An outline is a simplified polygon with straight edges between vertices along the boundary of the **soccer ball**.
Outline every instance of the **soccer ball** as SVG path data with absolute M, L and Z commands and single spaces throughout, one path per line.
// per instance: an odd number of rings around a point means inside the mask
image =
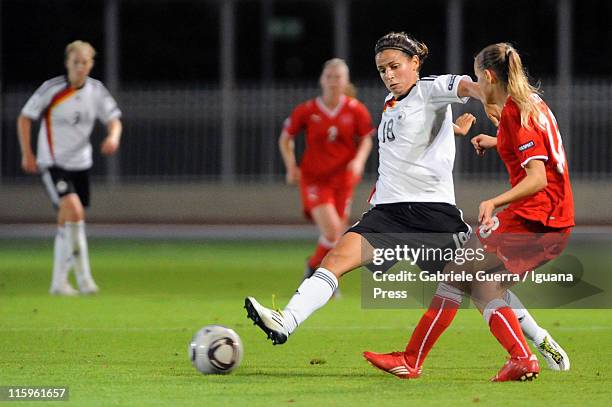
M 220 325 L 210 325 L 204 327 L 194 334 L 189 346 L 189 357 L 194 367 L 203 374 L 227 374 L 239 366 L 243 355 L 243 348 L 240 338 L 234 330 Z

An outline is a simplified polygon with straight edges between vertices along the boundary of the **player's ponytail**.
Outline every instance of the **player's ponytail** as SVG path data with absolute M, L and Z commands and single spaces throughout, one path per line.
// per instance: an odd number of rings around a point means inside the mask
M 428 55 L 428 48 L 424 43 L 417 40 L 410 35 L 404 32 L 390 32 L 380 38 L 375 45 L 375 55 L 386 49 L 395 49 L 403 52 L 410 57 L 415 55 L 419 57 L 420 62 L 419 67 L 419 71 Z
M 489 69 L 494 72 L 504 88 L 510 96 L 519 107 L 521 114 L 521 126 L 528 128 L 530 118 L 536 119 L 537 111 L 536 101 L 533 97 L 534 94 L 539 94 L 539 90 L 530 84 L 519 54 L 513 46 L 507 43 L 499 43 L 485 47 L 476 57 L 475 61 L 477 67 L 481 70 Z
M 508 63 L 508 80 L 507 91 L 520 108 L 521 114 L 521 125 L 528 128 L 528 123 L 530 116 L 536 121 L 537 107 L 533 94 L 538 94 L 538 89 L 534 87 L 530 84 L 526 73 L 523 67 L 522 62 L 518 53 L 515 49 L 511 48 L 506 52 Z

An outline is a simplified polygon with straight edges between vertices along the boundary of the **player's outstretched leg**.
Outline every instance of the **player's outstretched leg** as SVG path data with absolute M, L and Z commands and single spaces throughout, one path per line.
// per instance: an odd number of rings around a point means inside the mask
M 570 361 L 568 356 L 564 349 L 559 345 L 545 329 L 540 327 L 516 295 L 507 289 L 504 299 L 513 310 L 519 321 L 521 328 L 527 339 L 531 341 L 534 346 L 543 357 L 551 370 L 560 371 L 568 371 L 570 368 Z
M 343 236 L 338 245 L 326 256 L 321 265 L 310 278 L 303 281 L 283 311 L 276 311 L 265 307 L 260 304 L 252 297 L 246 297 L 245 302 L 245 307 L 247 311 L 247 317 L 263 330 L 274 345 L 284 343 L 300 324 L 318 309 L 324 306 L 329 300 L 338 286 L 338 277 L 362 264 L 362 238 L 358 233 L 349 232 Z
M 247 317 L 263 330 L 274 345 L 285 343 L 290 334 L 296 329 L 298 325 L 306 319 L 315 311 L 325 305 L 332 296 L 338 285 L 338 280 L 334 274 L 323 268 L 318 268 L 311 277 L 303 281 L 283 311 L 277 311 L 264 307 L 251 297 L 245 298 L 245 307 L 247 311 Z

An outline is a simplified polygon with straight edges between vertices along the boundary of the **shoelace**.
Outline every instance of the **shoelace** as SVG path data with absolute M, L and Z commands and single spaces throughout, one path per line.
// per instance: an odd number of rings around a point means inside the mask
M 274 294 L 272 294 L 272 309 L 273 309 L 284 318 L 284 315 L 281 309 L 280 311 L 280 308 L 277 308 L 275 303 L 276 295 Z

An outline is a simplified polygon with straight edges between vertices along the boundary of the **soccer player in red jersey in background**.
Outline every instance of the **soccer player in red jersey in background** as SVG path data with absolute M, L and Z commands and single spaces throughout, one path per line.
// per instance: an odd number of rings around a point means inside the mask
M 484 48 L 476 57 L 474 67 L 478 82 L 487 102 L 496 104 L 501 110 L 497 138 L 482 134 L 471 139 L 476 151 L 481 156 L 489 149 L 495 149 L 505 164 L 509 174 L 511 189 L 480 204 L 478 240 L 472 239 L 471 244 L 483 247 L 488 254 L 483 262 L 470 264 L 467 271 L 487 270 L 492 273 L 505 269 L 510 273 L 522 274 L 538 267 L 558 256 L 564 249 L 574 223 L 573 199 L 566 158 L 557 124 L 553 114 L 528 81 L 519 54 L 509 43 L 498 43 Z M 539 374 L 537 358 L 531 353 L 523 335 L 518 321 L 507 299 L 507 284 L 499 282 L 475 282 L 471 284 L 472 298 L 484 317 L 494 335 L 511 356 L 492 381 L 530 380 Z M 452 321 L 458 308 L 458 299 L 438 291 L 427 311 L 415 329 L 405 351 L 386 354 L 365 352 L 364 356 L 374 366 L 402 378 L 415 378 L 420 376 L 423 362 L 435 342 Z M 494 210 L 505 205 L 510 205 L 495 215 Z M 559 353 L 558 358 L 567 360 L 567 355 Z M 544 341 L 543 346 L 552 345 Z
M 325 62 L 320 78 L 321 96 L 308 100 L 297 106 L 286 121 L 279 141 L 279 145 L 286 169 L 286 181 L 290 184 L 299 184 L 305 217 L 313 220 L 319 229 L 320 236 L 314 252 L 307 261 L 304 278 L 309 278 L 325 256 L 336 243 L 346 229 L 354 187 L 360 180 L 368 157 L 372 148 L 372 135 L 374 130 L 370 114 L 365 106 L 355 98 L 347 95 L 351 93 L 352 86 L 349 80 L 349 69 L 345 61 L 336 57 Z M 294 138 L 305 129 L 306 146 L 301 162 L 297 163 L 294 150 Z

